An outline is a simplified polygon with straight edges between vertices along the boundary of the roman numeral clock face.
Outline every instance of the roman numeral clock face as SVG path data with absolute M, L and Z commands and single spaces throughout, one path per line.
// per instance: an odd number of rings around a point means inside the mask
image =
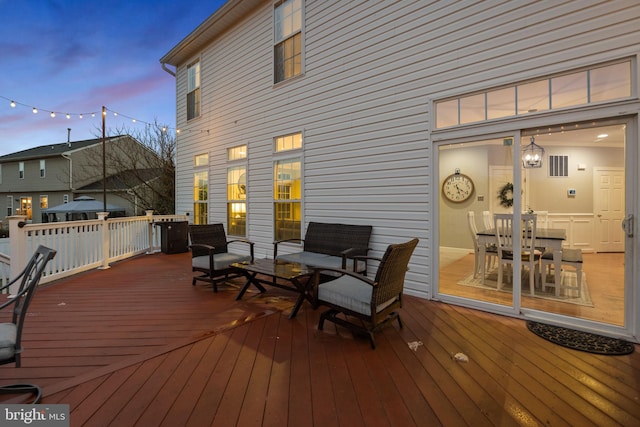
M 472 196 L 474 189 L 473 181 L 468 176 L 458 173 L 449 176 L 444 180 L 442 190 L 444 197 L 453 202 L 458 203 L 466 201 Z

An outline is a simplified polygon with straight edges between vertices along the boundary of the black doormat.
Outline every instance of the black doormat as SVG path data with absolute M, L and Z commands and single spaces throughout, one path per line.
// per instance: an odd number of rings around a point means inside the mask
M 606 355 L 624 355 L 633 353 L 635 347 L 634 344 L 623 340 L 570 329 L 540 323 L 532 321 L 527 321 L 527 326 L 530 331 L 543 338 L 549 341 L 562 346 L 591 353 Z

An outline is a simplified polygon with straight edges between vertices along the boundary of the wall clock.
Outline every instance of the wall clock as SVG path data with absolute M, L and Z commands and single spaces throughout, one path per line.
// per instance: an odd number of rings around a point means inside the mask
M 455 173 L 446 177 L 443 183 L 442 190 L 444 197 L 452 202 L 459 203 L 466 201 L 471 197 L 474 191 L 474 184 L 471 178 L 466 175 L 460 173 L 457 169 Z

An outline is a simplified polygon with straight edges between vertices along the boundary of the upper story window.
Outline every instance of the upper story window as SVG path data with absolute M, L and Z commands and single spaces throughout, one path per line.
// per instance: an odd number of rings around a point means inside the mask
M 25 175 L 24 164 L 24 162 L 19 162 L 19 177 L 20 179 L 24 179 Z
M 626 61 L 603 65 L 566 73 L 539 80 L 520 83 L 505 87 L 435 102 L 436 122 L 437 129 L 494 119 L 524 115 L 544 111 L 628 98 L 632 96 L 631 73 L 631 59 Z
M 274 12 L 274 82 L 277 83 L 299 75 L 302 71 L 302 0 L 285 0 L 276 4 Z
M 45 160 L 40 160 L 40 176 L 41 178 L 45 178 L 46 176 L 46 164 Z
M 187 66 L 187 120 L 199 117 L 200 115 L 200 62 L 199 60 Z

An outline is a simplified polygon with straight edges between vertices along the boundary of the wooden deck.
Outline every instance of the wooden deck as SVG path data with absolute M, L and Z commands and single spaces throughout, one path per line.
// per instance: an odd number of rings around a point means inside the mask
M 236 287 L 223 287 L 217 295 L 203 285 L 191 286 L 190 254 L 153 254 L 118 263 L 106 270 L 96 270 L 41 287 L 34 298 L 25 327 L 23 367 L 0 366 L 0 384 L 29 381 L 43 387 L 45 404 L 64 403 L 71 405 L 71 426 L 259 426 L 508 426 L 513 425 L 640 426 L 640 352 L 625 356 L 602 356 L 571 350 L 550 343 L 529 332 L 524 321 L 407 296 L 401 315 L 406 327 L 389 326 L 377 335 L 378 350 L 372 350 L 368 342 L 328 323 L 323 332 L 316 329 L 319 314 L 305 302 L 295 320 L 286 318 L 296 295 L 271 287 L 266 294 L 248 293 L 242 301 L 235 301 Z M 469 363 L 458 362 L 452 357 L 459 352 L 468 356 Z M 423 343 L 414 350 L 407 344 L 419 341 Z

